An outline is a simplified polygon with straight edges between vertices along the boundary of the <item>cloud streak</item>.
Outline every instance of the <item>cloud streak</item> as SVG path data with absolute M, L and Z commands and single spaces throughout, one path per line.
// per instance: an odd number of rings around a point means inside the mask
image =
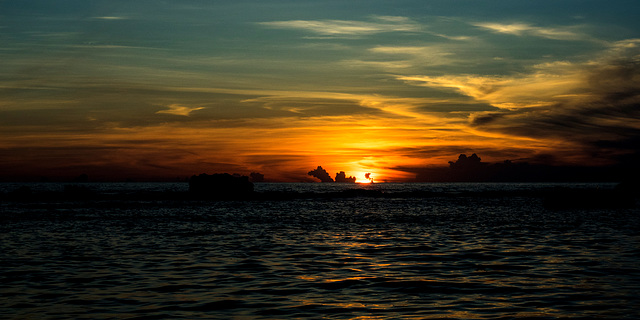
M 259 24 L 268 28 L 302 30 L 324 36 L 361 36 L 381 33 L 394 32 L 421 32 L 423 29 L 421 25 L 406 17 L 386 16 L 375 16 L 369 21 L 343 20 L 294 20 L 280 21 L 260 22 Z
M 488 30 L 492 32 L 517 36 L 530 36 L 556 40 L 584 40 L 587 38 L 584 34 L 574 31 L 578 27 L 553 28 L 555 27 L 541 27 L 535 26 L 525 23 L 507 23 L 485 22 L 473 23 L 474 26 Z
M 106 20 L 124 20 L 128 19 L 127 17 L 117 16 L 101 16 L 97 17 L 93 17 L 93 19 Z
M 169 105 L 167 110 L 161 110 L 156 112 L 156 114 L 167 114 L 181 116 L 189 116 L 191 112 L 204 109 L 204 107 L 191 107 L 175 104 L 171 104 L 173 105 Z
M 452 49 L 441 46 L 437 46 L 379 46 L 369 49 L 369 52 L 391 56 L 405 56 L 409 59 L 411 66 L 417 66 L 419 65 L 423 67 L 428 66 L 449 65 L 455 63 L 456 60 L 452 57 L 456 55 Z
M 510 110 L 546 106 L 556 103 L 559 99 L 570 98 L 574 99 L 580 96 L 590 94 L 578 89 L 582 84 L 582 71 L 571 63 L 560 62 L 551 64 L 538 66 L 533 73 L 524 75 L 495 77 L 476 75 L 426 76 L 398 76 L 397 79 L 415 85 L 429 87 L 437 87 L 455 91 L 479 101 L 488 103 L 498 108 Z M 565 73 L 559 73 L 558 68 L 564 69 Z

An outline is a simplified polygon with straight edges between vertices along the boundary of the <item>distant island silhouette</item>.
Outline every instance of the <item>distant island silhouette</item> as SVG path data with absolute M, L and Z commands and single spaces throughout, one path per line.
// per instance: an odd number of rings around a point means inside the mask
M 254 191 L 254 182 L 264 181 L 264 174 L 253 172 L 248 176 L 237 174 L 221 173 L 192 175 L 187 181 L 189 187 L 187 191 L 163 191 L 149 192 L 144 190 L 123 193 L 98 191 L 92 187 L 87 174 L 82 174 L 73 180 L 73 184 L 64 185 L 64 191 L 34 191 L 28 186 L 21 186 L 14 190 L 0 194 L 0 200 L 30 203 L 54 203 L 62 201 L 72 201 L 112 203 L 116 205 L 121 202 L 156 201 L 164 203 L 190 201 L 216 201 L 239 200 L 245 201 L 309 199 L 374 198 L 397 198 L 476 197 L 484 198 L 497 197 L 524 196 L 540 198 L 547 209 L 595 209 L 634 208 L 640 195 L 640 184 L 636 175 L 629 174 L 615 188 L 605 189 L 566 186 L 562 187 L 548 187 L 543 190 L 532 186 L 530 190 L 503 190 L 499 192 L 470 189 L 464 192 L 437 192 L 424 190 L 400 191 L 386 191 L 376 188 L 350 188 L 312 192 L 296 192 L 275 190 L 260 192 Z M 514 164 L 507 161 L 497 164 L 484 163 L 476 153 L 469 156 L 461 153 L 456 161 L 450 161 L 447 168 L 432 168 L 418 173 L 418 181 L 467 182 L 485 182 L 510 181 L 515 177 L 548 179 L 550 174 L 561 174 L 553 169 L 525 164 Z M 307 174 L 317 178 L 322 182 L 345 183 L 355 183 L 356 178 L 341 171 L 337 173 L 334 180 L 321 165 Z M 567 172 L 574 174 L 582 172 L 576 168 Z M 366 173 L 365 177 L 372 183 L 371 173 Z
M 517 161 L 505 160 L 501 162 L 493 163 L 482 162 L 481 158 L 475 153 L 470 156 L 461 153 L 456 161 L 449 161 L 449 166 L 419 167 L 393 167 L 392 169 L 416 174 L 413 182 L 621 182 L 625 181 L 630 184 L 640 182 L 640 172 L 638 162 L 631 160 L 617 165 L 601 166 L 555 165 L 529 163 L 525 161 Z
M 637 184 L 620 183 L 614 188 L 606 188 L 565 185 L 558 186 L 550 185 L 539 187 L 532 183 L 528 189 L 509 188 L 488 190 L 467 187 L 463 192 L 457 188 L 436 190 L 430 187 L 392 190 L 364 187 L 331 188 L 312 191 L 275 190 L 255 191 L 253 183 L 249 181 L 249 177 L 224 173 L 194 175 L 190 178 L 188 191 L 165 190 L 161 191 L 137 190 L 103 189 L 97 188 L 93 185 L 84 183 L 65 185 L 62 191 L 35 190 L 28 186 L 21 186 L 9 192 L 0 192 L 0 201 L 19 205 L 24 204 L 31 204 L 48 208 L 63 207 L 69 204 L 87 206 L 114 207 L 148 205 L 163 206 L 179 206 L 194 201 L 198 203 L 204 201 L 286 201 L 299 199 L 314 200 L 365 198 L 374 199 L 423 199 L 428 202 L 432 199 L 481 199 L 492 198 L 507 199 L 511 197 L 526 197 L 537 198 L 544 207 L 551 210 L 596 209 L 612 209 L 635 208 L 640 197 L 640 190 Z
M 245 197 L 252 194 L 254 191 L 254 185 L 247 176 L 233 175 L 227 173 L 210 175 L 203 173 L 197 176 L 195 175 L 189 179 L 189 192 L 192 194 L 203 197 L 221 198 L 230 197 Z

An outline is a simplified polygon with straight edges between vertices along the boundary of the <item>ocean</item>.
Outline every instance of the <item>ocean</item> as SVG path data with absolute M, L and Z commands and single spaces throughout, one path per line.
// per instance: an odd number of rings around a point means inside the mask
M 90 183 L 74 189 L 106 197 L 39 197 L 12 199 L 10 195 L 21 187 L 29 194 L 65 195 L 65 183 L 0 184 L 0 319 L 436 319 L 640 319 L 640 209 L 636 206 L 548 206 L 544 196 L 567 190 L 614 190 L 615 184 L 467 183 L 386 184 L 256 183 L 255 192 L 280 196 L 246 200 L 192 200 L 168 195 L 186 192 L 189 186 L 184 183 Z M 586 203 L 592 193 L 584 193 Z

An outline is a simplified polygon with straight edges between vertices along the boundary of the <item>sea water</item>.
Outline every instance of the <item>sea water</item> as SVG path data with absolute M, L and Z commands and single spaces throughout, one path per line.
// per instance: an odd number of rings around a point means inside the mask
M 513 319 L 591 318 L 634 319 L 640 317 L 640 213 L 638 208 L 553 210 L 546 208 L 538 195 L 527 191 L 556 187 L 543 184 L 274 184 L 256 184 L 256 190 L 314 194 L 360 188 L 380 190 L 390 197 L 296 197 L 289 199 L 242 201 L 163 200 L 159 199 L 108 201 L 59 200 L 33 201 L 3 201 L 0 205 L 0 319 L 200 319 L 274 319 L 297 318 L 366 319 Z M 126 194 L 142 190 L 184 192 L 189 187 L 184 183 L 92 184 L 88 187 L 102 193 Z M 29 184 L 30 190 L 59 190 L 63 184 Z M 407 196 L 406 191 L 430 191 L 430 197 Z M 3 184 L 0 191 L 14 190 L 19 185 Z M 608 183 L 598 188 L 613 188 Z M 595 187 L 587 184 L 572 187 Z

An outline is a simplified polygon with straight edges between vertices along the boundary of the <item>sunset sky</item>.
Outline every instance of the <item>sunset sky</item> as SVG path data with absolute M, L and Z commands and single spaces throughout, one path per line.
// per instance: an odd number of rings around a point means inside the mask
M 363 182 L 366 171 L 377 181 L 405 181 L 416 177 L 413 169 L 446 164 L 462 153 L 476 153 L 486 162 L 509 160 L 558 165 L 610 165 L 638 158 L 640 146 L 640 4 L 636 1 L 510 1 L 400 0 L 395 1 L 271 0 L 199 1 L 95 0 L 0 0 L 0 180 L 27 179 L 36 177 L 69 178 L 85 173 L 95 180 L 182 178 L 201 173 L 263 173 L 268 181 L 317 181 L 306 173 L 320 165 L 332 175 L 341 170 Z

